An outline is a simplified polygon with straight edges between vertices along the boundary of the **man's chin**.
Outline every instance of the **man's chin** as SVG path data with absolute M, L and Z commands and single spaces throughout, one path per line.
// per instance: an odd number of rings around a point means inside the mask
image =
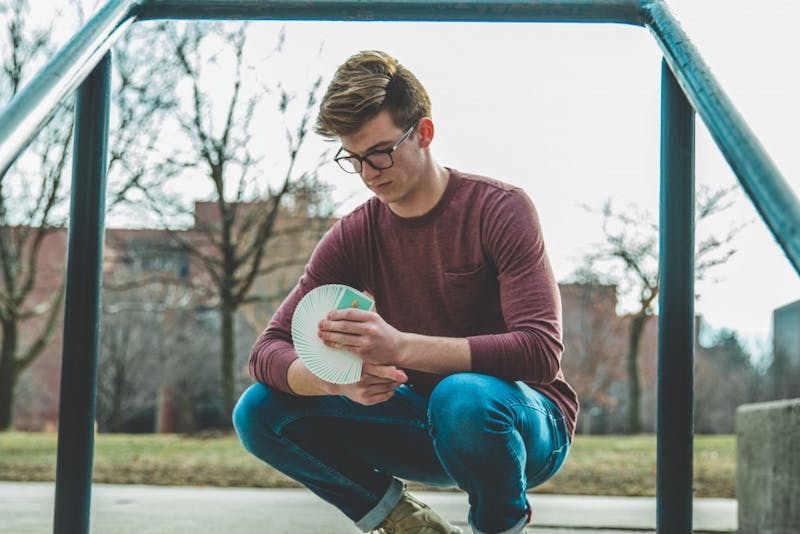
M 390 196 L 389 191 L 373 190 L 373 194 L 380 200 L 385 203 L 390 204 L 396 200 L 391 194 Z

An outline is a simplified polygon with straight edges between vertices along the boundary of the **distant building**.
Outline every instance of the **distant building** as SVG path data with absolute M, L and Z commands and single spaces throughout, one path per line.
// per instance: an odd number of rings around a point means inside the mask
M 581 405 L 577 430 L 582 433 L 618 433 L 625 431 L 628 392 L 627 383 L 627 360 L 629 348 L 629 333 L 633 316 L 617 314 L 617 286 L 591 283 L 566 283 L 559 286 L 562 299 L 563 317 L 563 340 L 565 348 L 562 359 L 562 366 L 567 380 L 578 392 Z M 655 427 L 656 382 L 658 331 L 658 316 L 652 315 L 647 318 L 639 345 L 638 362 L 641 390 L 641 406 L 643 431 L 653 431 Z
M 773 311 L 773 361 L 772 368 L 775 398 L 795 398 L 800 397 L 800 299 Z
M 615 286 L 594 284 L 560 284 L 563 312 L 563 339 L 565 346 L 562 362 L 566 378 L 579 393 L 582 409 L 577 431 L 591 433 L 624 431 L 625 423 L 628 339 L 632 316 L 617 314 L 617 290 Z M 196 260 L 171 241 L 167 232 L 156 229 L 108 229 L 106 233 L 103 266 L 104 285 L 124 285 L 141 277 L 189 280 L 202 287 L 205 275 Z M 25 372 L 19 387 L 15 409 L 15 428 L 33 430 L 56 429 L 61 356 L 61 325 L 56 334 L 43 355 Z M 271 313 L 280 303 L 302 273 L 303 264 L 288 265 L 264 273 L 255 281 L 254 294 L 266 296 L 266 303 L 244 306 L 237 320 L 256 333 L 265 326 Z M 655 420 L 658 320 L 654 315 L 648 317 L 640 343 L 639 365 L 642 393 L 641 406 L 644 431 L 654 431 Z M 304 231 L 309 225 L 293 213 L 287 212 L 278 225 L 284 235 L 269 246 L 270 262 L 280 265 L 283 259 L 310 255 L 318 239 L 317 231 Z M 175 390 L 162 389 L 159 394 L 157 415 L 151 407 L 147 422 L 139 429 L 182 429 L 180 401 Z M 66 231 L 61 230 L 52 234 L 43 260 L 53 263 L 52 276 L 39 279 L 36 283 L 47 289 L 57 284 L 63 269 L 66 250 Z M 197 239 L 198 226 L 219 224 L 214 204 L 199 203 L 195 206 L 196 226 L 180 233 L 183 240 Z M 204 320 L 214 323 L 213 310 L 206 306 Z M 239 345 L 240 349 L 253 339 L 248 330 Z M 248 381 L 246 364 L 237 371 L 243 381 Z M 323 221 L 328 227 L 334 221 Z
M 203 230 L 220 224 L 219 210 L 214 202 L 195 202 L 195 226 L 171 234 L 161 229 L 123 229 L 107 228 L 105 234 L 103 265 L 104 299 L 111 293 L 140 285 L 143 278 L 152 281 L 190 282 L 196 289 L 192 298 L 194 308 L 206 319 L 213 306 L 203 286 L 209 287 L 209 278 L 197 259 L 176 243 L 174 238 L 199 245 L 213 253 L 214 247 Z M 302 274 L 304 259 L 310 255 L 322 232 L 333 224 L 334 219 L 308 217 L 301 210 L 282 209 L 275 223 L 275 236 L 268 244 L 266 267 L 255 279 L 251 294 L 264 297 L 257 303 L 241 306 L 239 322 L 257 331 L 265 326 L 273 309 L 277 306 Z M 61 367 L 63 318 L 60 317 L 53 337 L 42 353 L 21 376 L 16 391 L 13 419 L 15 428 L 23 430 L 55 430 L 57 425 Z M 46 302 L 60 285 L 66 267 L 67 229 L 56 229 L 47 236 L 38 258 L 38 275 L 32 298 L 33 302 Z M 36 318 L 22 323 L 21 334 L 24 344 L 41 329 L 41 321 Z M 244 216 L 259 206 L 254 204 L 239 204 Z M 238 370 L 243 376 L 248 372 L 244 368 Z

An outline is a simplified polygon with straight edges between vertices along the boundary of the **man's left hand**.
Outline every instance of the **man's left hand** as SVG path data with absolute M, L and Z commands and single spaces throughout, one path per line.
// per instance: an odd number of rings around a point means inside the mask
M 329 347 L 348 351 L 371 363 L 396 365 L 401 364 L 401 351 L 403 343 L 403 333 L 391 326 L 377 313 L 354 308 L 331 311 L 326 318 L 319 323 L 319 336 Z

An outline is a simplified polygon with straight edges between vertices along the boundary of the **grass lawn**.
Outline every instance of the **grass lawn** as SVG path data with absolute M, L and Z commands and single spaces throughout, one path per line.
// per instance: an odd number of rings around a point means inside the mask
M 93 478 L 95 482 L 130 484 L 239 486 L 254 487 L 290 487 L 298 485 L 247 454 L 233 435 L 209 438 L 187 437 L 176 435 L 138 435 L 100 434 L 96 436 Z M 630 436 L 589 436 L 577 435 L 569 458 L 559 474 L 537 490 L 543 493 L 655 496 L 656 438 L 652 435 Z M 54 481 L 56 457 L 56 435 L 49 433 L 0 432 L 0 480 L 31 481 Z M 696 436 L 694 444 L 694 487 L 696 497 L 718 497 L 733 498 L 735 494 L 735 437 L 731 435 L 716 436 Z

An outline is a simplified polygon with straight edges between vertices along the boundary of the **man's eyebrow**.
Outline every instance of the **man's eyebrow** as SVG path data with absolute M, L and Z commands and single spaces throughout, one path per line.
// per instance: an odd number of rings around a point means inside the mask
M 393 144 L 392 140 L 385 140 L 374 144 L 365 150 L 364 155 L 367 155 L 374 150 L 375 150 L 384 145 L 390 146 Z M 355 152 L 350 150 L 343 146 L 342 147 L 343 149 L 352 155 L 356 155 L 361 156 Z

